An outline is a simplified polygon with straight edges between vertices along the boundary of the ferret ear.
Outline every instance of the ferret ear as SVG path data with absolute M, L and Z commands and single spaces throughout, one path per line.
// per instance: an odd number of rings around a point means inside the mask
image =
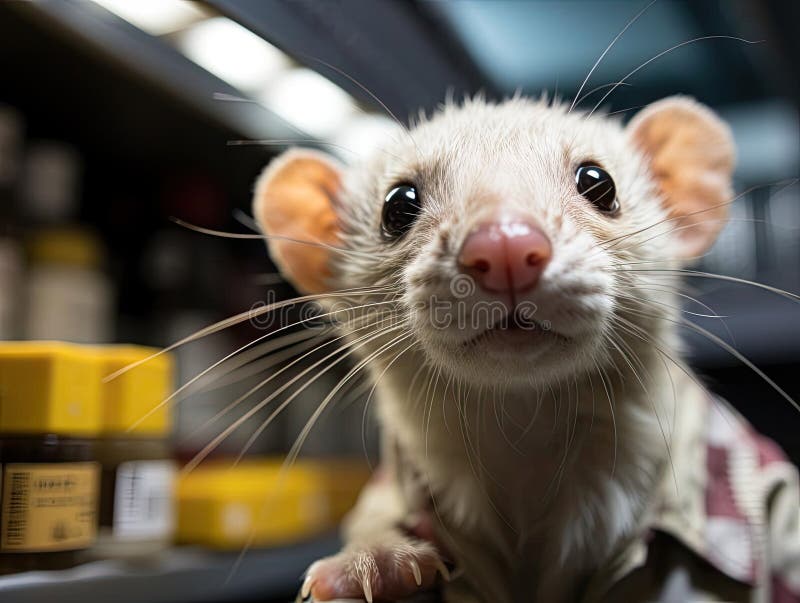
M 653 103 L 637 114 L 627 126 L 628 135 L 645 154 L 669 214 L 681 245 L 679 252 L 681 258 L 688 259 L 702 254 L 711 246 L 724 225 L 732 195 L 732 174 L 735 163 L 735 149 L 731 133 L 727 125 L 708 108 L 689 98 L 675 96 Z
M 271 256 L 282 273 L 302 293 L 320 293 L 330 290 L 330 250 L 317 244 L 336 245 L 339 239 L 339 229 L 335 206 L 341 183 L 341 166 L 332 158 L 321 152 L 305 149 L 290 149 L 270 163 L 257 180 L 253 204 L 253 214 L 266 235 L 275 236 L 267 241 Z M 288 239 L 313 243 L 312 245 Z

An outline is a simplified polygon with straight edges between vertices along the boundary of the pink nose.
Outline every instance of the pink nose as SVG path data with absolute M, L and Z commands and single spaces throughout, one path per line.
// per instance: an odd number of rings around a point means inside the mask
M 549 239 L 531 220 L 516 217 L 510 218 L 506 217 L 479 225 L 475 230 L 470 233 L 462 245 L 458 258 L 459 265 L 463 272 L 471 275 L 484 290 L 495 292 L 519 292 L 534 288 L 552 255 L 552 249 Z

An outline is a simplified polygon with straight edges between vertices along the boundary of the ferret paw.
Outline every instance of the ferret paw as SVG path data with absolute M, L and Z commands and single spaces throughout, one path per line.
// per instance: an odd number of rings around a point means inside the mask
M 341 599 L 362 599 L 370 603 L 381 601 L 392 601 L 408 597 L 434 586 L 440 574 L 446 580 L 450 580 L 450 572 L 432 545 L 426 542 L 413 540 L 406 540 L 388 545 L 352 546 L 335 555 L 316 562 L 309 567 L 297 598 L 297 602 L 330 601 Z

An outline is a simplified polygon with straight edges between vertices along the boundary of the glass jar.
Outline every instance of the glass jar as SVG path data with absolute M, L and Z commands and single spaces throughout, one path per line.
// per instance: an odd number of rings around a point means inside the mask
M 0 492 L 0 573 L 45 569 L 63 569 L 79 563 L 81 551 L 88 549 L 95 541 L 99 487 L 99 464 L 94 461 L 94 440 L 99 428 L 99 403 L 100 367 L 93 356 L 77 346 L 67 344 L 30 342 L 0 344 L 0 470 L 2 474 L 2 488 Z
M 100 434 L 96 446 L 96 457 L 102 468 L 98 539 L 89 554 L 94 558 L 131 558 L 148 559 L 171 544 L 175 527 L 174 483 L 177 467 L 172 457 L 169 435 L 171 425 L 169 404 L 163 403 L 172 391 L 173 367 L 171 357 L 165 354 L 154 356 L 158 350 L 135 346 L 106 346 L 98 350 L 105 375 L 110 375 L 134 364 L 141 363 L 103 384 L 101 395 L 102 418 Z

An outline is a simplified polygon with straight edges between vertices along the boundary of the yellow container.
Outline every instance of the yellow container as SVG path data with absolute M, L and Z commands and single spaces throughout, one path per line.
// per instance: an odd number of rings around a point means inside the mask
M 173 388 L 173 358 L 168 354 L 157 354 L 158 349 L 131 345 L 100 346 L 96 351 L 104 378 L 101 388 L 101 432 L 96 444 L 96 457 L 102 466 L 102 475 L 98 540 L 92 550 L 92 557 L 149 557 L 171 544 L 175 529 L 175 484 L 176 468 L 168 438 L 172 427 L 170 405 L 167 399 Z M 118 372 L 128 367 L 133 367 L 123 373 Z
M 178 485 L 178 542 L 225 550 L 237 550 L 246 545 L 258 547 L 282 545 L 310 538 L 334 528 L 344 513 L 352 504 L 368 475 L 362 463 L 335 463 L 337 478 L 330 470 L 335 467 L 324 462 L 299 461 L 282 473 L 282 459 L 246 460 L 234 467 L 228 462 L 208 462 L 180 478 Z
M 101 368 L 94 353 L 89 349 L 75 345 L 57 342 L 13 342 L 0 344 L 0 433 L 6 434 L 17 433 L 34 434 L 45 433 L 80 436 L 96 436 L 101 425 L 100 398 Z
M 104 379 L 101 390 L 102 421 L 100 431 L 104 434 L 125 434 L 131 437 L 164 437 L 172 429 L 170 403 L 162 404 L 173 390 L 173 360 L 170 354 L 155 355 L 159 350 L 155 348 L 129 345 L 115 345 L 97 348 Z M 111 379 L 106 378 L 135 363 L 142 363 Z
M 99 467 L 93 460 L 94 439 L 100 428 L 100 394 L 101 368 L 94 353 L 80 346 L 51 342 L 0 343 L 0 471 L 2 478 L 0 489 L 0 573 L 37 569 L 54 569 L 72 566 L 80 561 L 79 552 L 90 547 L 96 538 Z

